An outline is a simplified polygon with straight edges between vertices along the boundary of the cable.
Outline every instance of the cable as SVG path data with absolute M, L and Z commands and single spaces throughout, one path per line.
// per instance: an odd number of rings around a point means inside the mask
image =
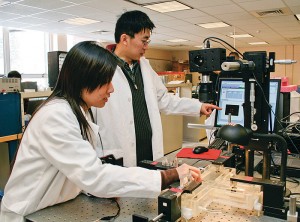
M 213 129 L 212 131 L 211 129 L 209 140 L 209 146 L 211 144 L 211 140 L 214 133 Z
M 286 119 L 295 114 L 300 114 L 300 112 L 296 112 L 292 113 L 287 116 L 282 118 L 280 121 L 282 121 Z M 298 116 L 298 120 L 300 120 L 300 116 Z
M 272 130 L 271 117 L 271 112 L 272 112 L 274 116 L 276 121 L 278 122 L 282 129 L 283 128 L 284 128 L 276 116 L 273 110 L 272 111 L 272 107 L 267 99 L 264 93 L 264 90 L 263 90 L 261 85 L 259 83 L 256 77 L 254 72 L 252 72 L 254 78 L 256 83 L 259 87 L 259 88 L 261 91 L 264 99 L 269 108 L 270 118 L 270 128 L 272 133 L 273 128 Z
M 224 44 L 212 39 L 210 40 L 212 41 L 220 44 L 229 51 L 231 51 L 231 49 L 227 48 Z
M 116 203 L 116 204 L 118 208 L 118 210 L 116 214 L 115 215 L 107 216 L 100 218 L 100 222 L 101 220 L 105 221 L 109 221 L 113 219 L 116 219 L 120 214 L 120 206 L 116 198 L 109 198 L 107 199 L 111 200 Z
M 300 193 L 290 193 L 290 195 L 288 195 L 288 197 L 292 195 L 300 195 Z
M 282 131 L 283 136 L 288 138 L 290 143 L 292 144 L 296 152 L 300 155 L 300 152 L 297 147 L 294 143 L 293 141 L 288 134 L 286 130 L 288 129 L 286 128 L 285 130 L 283 127 L 283 133 Z
M 205 42 L 208 40 L 211 40 L 211 42 L 213 38 L 214 39 L 218 40 L 224 43 L 230 47 L 234 50 L 239 54 L 240 54 L 242 58 L 244 58 L 243 54 L 240 52 L 234 47 L 232 45 L 221 39 L 216 37 L 207 37 L 209 38 L 205 38 L 203 42 L 205 46 Z M 220 42 L 218 43 L 222 44 Z

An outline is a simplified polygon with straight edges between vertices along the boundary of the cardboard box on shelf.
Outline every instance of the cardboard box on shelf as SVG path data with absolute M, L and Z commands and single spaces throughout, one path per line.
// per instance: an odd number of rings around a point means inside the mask
M 184 83 L 185 79 L 185 74 L 184 72 L 170 71 L 167 71 L 163 72 L 158 72 L 157 74 L 160 76 L 165 76 L 162 78 L 166 79 L 165 82 L 166 83 L 173 81 L 183 81 Z M 165 77 L 166 76 L 168 77 Z

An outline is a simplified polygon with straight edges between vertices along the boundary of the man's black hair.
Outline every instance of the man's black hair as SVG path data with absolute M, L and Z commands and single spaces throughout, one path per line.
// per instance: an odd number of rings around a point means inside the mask
M 147 15 L 146 13 L 136 10 L 132 11 L 128 11 L 122 14 L 117 21 L 115 29 L 115 42 L 119 44 L 121 34 L 126 34 L 133 38 L 136 33 L 138 33 L 143 30 L 148 29 L 151 31 L 155 28 L 154 24 Z

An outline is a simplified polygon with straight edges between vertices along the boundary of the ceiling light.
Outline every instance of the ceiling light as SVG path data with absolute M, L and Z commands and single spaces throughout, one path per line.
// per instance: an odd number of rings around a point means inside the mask
M 96 34 L 100 34 L 101 35 L 106 34 L 110 34 L 110 32 L 105 30 L 97 30 L 90 33 Z
M 218 28 L 231 26 L 223 22 L 215 22 L 213 23 L 197 24 L 197 25 L 202 27 L 205 28 L 209 29 L 212 28 Z
M 196 46 L 193 47 L 199 48 L 203 48 L 203 45 L 198 45 Z
M 233 35 L 229 35 L 230 37 L 235 38 L 241 38 L 254 37 L 252 35 L 248 34 L 237 34 Z
M 266 42 L 251 42 L 248 44 L 253 45 L 260 45 L 269 44 Z
M 169 2 L 165 2 L 153 4 L 143 5 L 143 7 L 145 7 L 149 9 L 163 13 L 167 12 L 176 11 L 191 9 L 192 8 L 188 6 L 183 4 L 176 1 L 167 1 Z
M 68 23 L 66 24 L 79 25 L 86 25 L 96 23 L 101 21 L 91 20 L 93 19 L 81 18 L 72 18 L 74 19 L 70 19 L 59 21 L 61 22 Z
M 172 39 L 170 40 L 166 40 L 166 41 L 175 43 L 180 42 L 185 42 L 189 40 L 181 39 Z
M 296 14 L 295 16 L 299 21 L 300 19 L 300 14 Z

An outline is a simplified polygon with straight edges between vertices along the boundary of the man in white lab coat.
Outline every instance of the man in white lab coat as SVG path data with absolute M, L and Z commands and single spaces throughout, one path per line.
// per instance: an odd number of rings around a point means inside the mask
M 169 94 L 166 88 L 157 74 L 152 68 L 148 60 L 143 57 L 150 41 L 150 36 L 152 31 L 155 26 L 146 14 L 140 11 L 127 11 L 118 19 L 115 30 L 115 40 L 117 44 L 113 51 L 119 63 L 112 81 L 115 86 L 115 92 L 111 97 L 110 102 L 105 108 L 94 110 L 96 122 L 100 127 L 100 132 L 102 143 L 102 155 L 113 154 L 117 157 L 124 157 L 124 166 L 136 166 L 143 159 L 154 160 L 163 157 L 163 142 L 162 127 L 160 113 L 180 115 L 199 116 L 200 114 L 209 115 L 213 109 L 219 109 L 219 107 L 209 104 L 202 104 L 197 99 L 181 98 Z

